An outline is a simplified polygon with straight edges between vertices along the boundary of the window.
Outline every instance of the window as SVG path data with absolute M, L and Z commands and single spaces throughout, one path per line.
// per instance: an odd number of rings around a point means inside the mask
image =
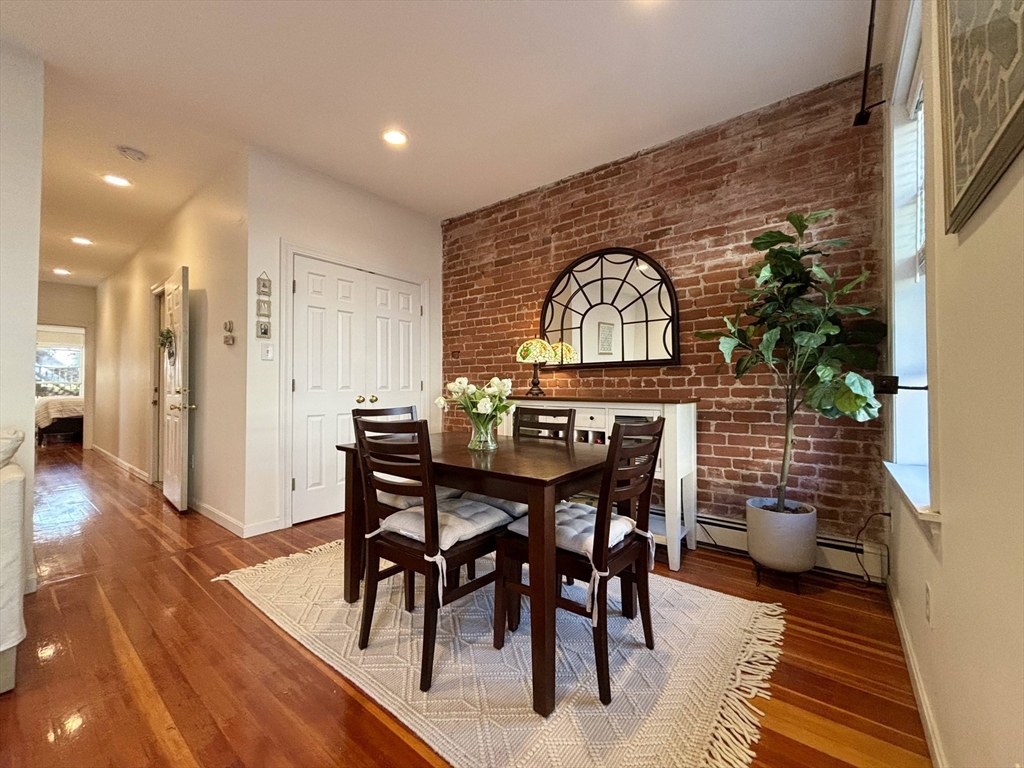
M 41 326 L 37 333 L 37 342 L 35 368 L 36 397 L 57 396 L 82 396 L 84 379 L 84 331 L 81 329 Z

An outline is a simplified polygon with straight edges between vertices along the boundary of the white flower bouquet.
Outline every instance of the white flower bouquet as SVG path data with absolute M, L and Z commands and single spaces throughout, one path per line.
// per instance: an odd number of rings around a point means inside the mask
M 502 422 L 503 415 L 514 413 L 516 405 L 508 400 L 512 392 L 512 380 L 494 377 L 482 388 L 469 383 L 467 378 L 460 377 L 445 386 L 449 394 L 437 397 L 435 404 L 444 411 L 448 411 L 451 405 L 455 404 L 469 416 L 473 427 L 473 435 L 468 447 L 472 450 L 495 450 L 497 446 L 494 436 L 494 427 Z

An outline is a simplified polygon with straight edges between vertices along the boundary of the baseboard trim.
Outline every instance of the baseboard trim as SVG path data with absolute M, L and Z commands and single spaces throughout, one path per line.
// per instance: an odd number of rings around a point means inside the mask
M 241 536 L 247 538 L 283 529 L 288 526 L 283 526 L 279 518 L 275 518 L 268 520 L 244 525 L 244 530 Z
M 697 515 L 697 537 L 698 542 L 747 553 L 746 524 L 744 520 L 711 516 Z M 849 575 L 864 578 L 864 573 L 857 559 L 858 548 L 853 541 L 833 537 L 819 536 L 817 541 L 818 547 L 816 567 Z M 864 542 L 861 558 L 871 579 L 881 583 L 885 581 L 887 574 L 887 554 L 885 547 L 871 542 Z
M 201 502 L 193 501 L 189 506 L 204 517 L 209 519 L 231 532 L 240 537 L 244 537 L 244 526 L 236 520 L 217 509 L 207 504 Z
M 908 628 L 898 599 L 891 588 L 888 593 L 909 672 L 915 697 L 922 720 L 932 762 L 938 768 L 946 768 L 950 765 L 945 756 L 935 715 L 926 691 Z
M 90 448 L 82 450 L 90 450 L 95 451 L 99 455 L 119 468 L 140 479 L 149 484 L 149 473 L 145 472 L 94 443 Z

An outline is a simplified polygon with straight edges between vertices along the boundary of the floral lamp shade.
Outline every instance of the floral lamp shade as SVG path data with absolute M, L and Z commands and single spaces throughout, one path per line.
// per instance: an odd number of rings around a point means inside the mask
M 553 362 L 557 364 L 576 364 L 580 362 L 580 358 L 578 352 L 569 344 L 565 342 L 555 342 L 551 347 L 554 357 Z
M 542 364 L 556 361 L 555 354 L 550 344 L 542 339 L 536 338 L 527 341 L 521 344 L 516 354 L 517 360 L 523 363 L 536 364 Z

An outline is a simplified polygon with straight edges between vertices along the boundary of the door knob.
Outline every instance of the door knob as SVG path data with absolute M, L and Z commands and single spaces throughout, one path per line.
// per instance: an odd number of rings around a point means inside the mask
M 375 395 L 371 395 L 369 399 L 370 403 L 374 403 L 378 402 L 378 397 Z
M 173 404 L 169 405 L 169 410 L 181 410 L 181 406 L 177 404 Z
M 357 396 L 356 401 L 357 403 L 361 404 L 365 402 L 365 397 L 361 395 Z
M 197 407 L 197 405 L 195 404 L 190 404 L 188 407 L 189 410 L 195 410 Z

